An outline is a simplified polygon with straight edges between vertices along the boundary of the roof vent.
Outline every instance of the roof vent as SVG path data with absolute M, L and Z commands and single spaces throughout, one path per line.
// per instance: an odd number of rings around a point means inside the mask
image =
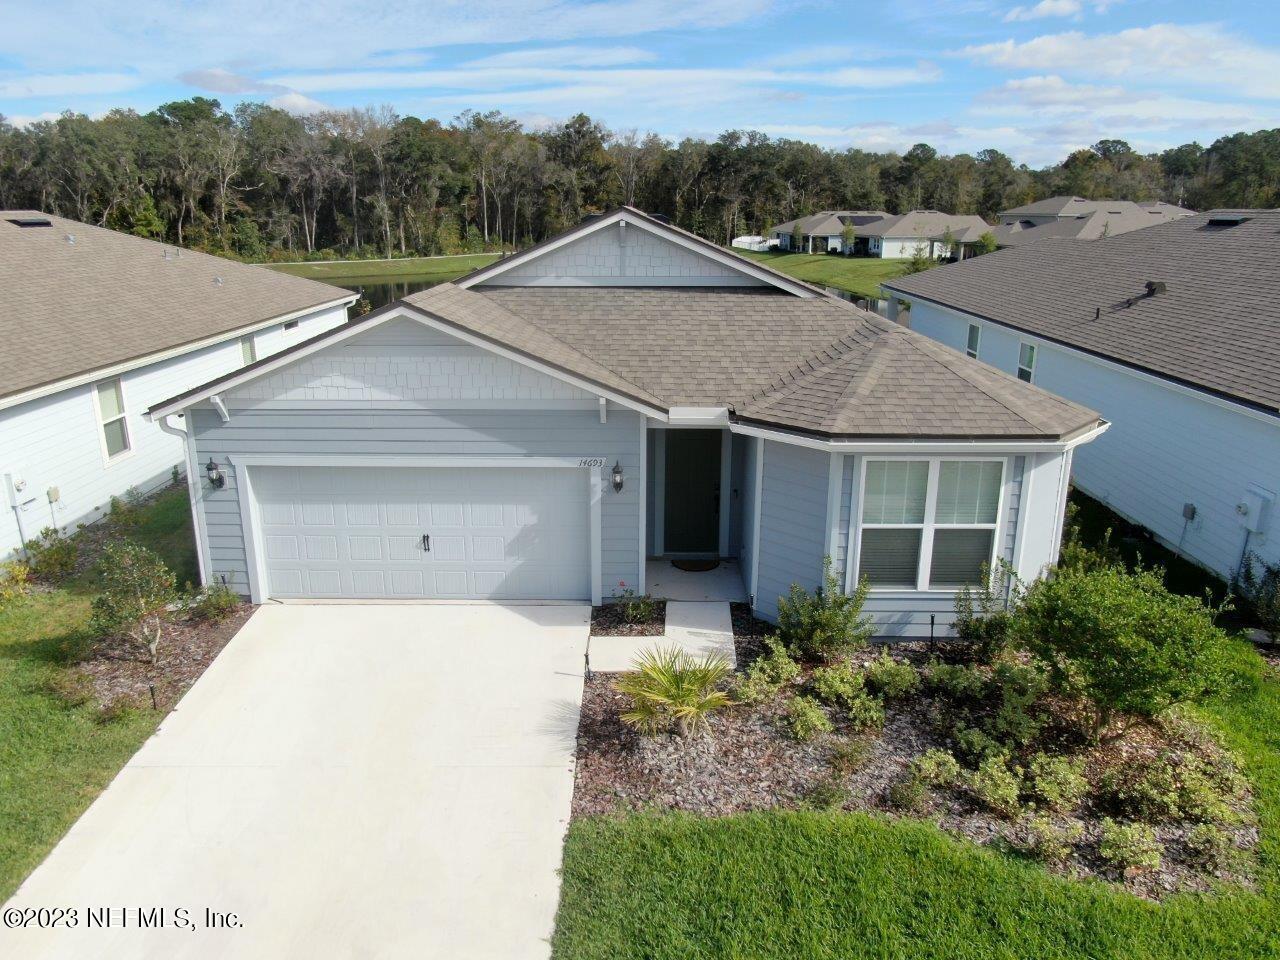
M 8 222 L 21 228 L 44 227 L 52 227 L 52 222 L 50 219 L 41 217 L 18 217 L 16 218 L 9 218 Z
M 1222 230 L 1234 227 L 1248 221 L 1250 217 L 1243 215 L 1216 215 L 1210 217 L 1202 229 L 1215 230 Z
M 670 217 L 664 214 L 658 213 L 647 214 L 652 220 L 665 225 L 670 225 L 671 223 Z
M 1159 281 L 1152 281 L 1148 280 L 1145 285 L 1146 293 L 1148 297 L 1154 296 L 1165 293 L 1167 289 L 1166 283 Z
M 64 237 L 65 242 L 69 245 L 74 245 L 76 242 L 76 237 L 72 234 L 67 233 Z
M 213 284 L 216 286 L 223 286 L 223 278 L 220 276 L 215 276 L 213 279 Z

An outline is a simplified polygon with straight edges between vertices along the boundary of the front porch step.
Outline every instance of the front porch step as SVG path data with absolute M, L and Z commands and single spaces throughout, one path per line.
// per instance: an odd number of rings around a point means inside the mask
M 667 601 L 665 633 L 661 636 L 594 636 L 590 637 L 589 664 L 594 672 L 623 672 L 631 670 L 638 655 L 653 648 L 675 646 L 699 658 L 717 652 L 725 657 L 736 668 L 736 657 L 729 603 L 724 601 Z

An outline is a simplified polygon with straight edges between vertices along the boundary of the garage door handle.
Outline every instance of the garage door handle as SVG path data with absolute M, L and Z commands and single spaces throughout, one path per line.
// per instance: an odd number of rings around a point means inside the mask
M 422 539 L 422 543 L 424 551 L 430 552 L 430 536 L 427 534 L 423 534 Z

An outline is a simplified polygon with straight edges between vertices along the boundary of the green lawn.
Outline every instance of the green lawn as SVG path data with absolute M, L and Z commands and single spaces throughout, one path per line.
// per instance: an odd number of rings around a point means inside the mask
M 94 577 L 89 573 L 67 587 L 39 594 L 0 611 L 0 901 L 6 900 L 158 725 L 162 715 L 148 710 L 131 713 L 100 723 L 94 703 L 74 706 L 48 690 L 67 669 L 68 657 L 90 640 L 87 627 Z M 157 551 L 178 572 L 180 581 L 196 579 L 190 512 L 185 485 L 167 491 L 144 509 L 126 536 Z
M 1238 753 L 1256 789 L 1262 832 L 1259 891 L 1179 896 L 1157 906 L 1096 881 L 1085 883 L 1053 877 L 1036 865 L 951 838 L 928 824 L 859 814 L 761 813 L 713 819 L 679 815 L 641 815 L 580 821 L 571 826 L 565 846 L 564 885 L 554 941 L 555 960 L 697 960 L 701 958 L 832 958 L 886 958 L 1089 960 L 1097 958 L 1219 960 L 1280 957 L 1280 678 L 1241 642 L 1234 665 L 1239 685 L 1229 700 L 1203 712 Z
M 436 258 L 407 258 L 384 261 L 315 262 L 291 264 L 270 264 L 268 268 L 296 276 L 334 283 L 387 283 L 401 280 L 442 282 L 454 279 L 497 260 L 498 254 L 478 254 Z
M 758 252 L 734 249 L 733 252 L 764 263 L 775 269 L 819 286 L 832 286 L 865 298 L 883 296 L 878 285 L 883 281 L 902 275 L 907 260 L 796 253 Z

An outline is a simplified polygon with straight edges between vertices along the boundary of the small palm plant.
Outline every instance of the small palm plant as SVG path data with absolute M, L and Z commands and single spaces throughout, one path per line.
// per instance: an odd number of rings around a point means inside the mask
M 621 715 L 622 721 L 648 735 L 671 731 L 686 736 L 704 729 L 710 714 L 732 703 L 726 693 L 717 689 L 732 670 L 726 658 L 717 654 L 698 658 L 674 646 L 647 651 L 636 658 L 634 672 L 626 674 L 615 682 L 615 689 L 632 699 L 632 708 Z

